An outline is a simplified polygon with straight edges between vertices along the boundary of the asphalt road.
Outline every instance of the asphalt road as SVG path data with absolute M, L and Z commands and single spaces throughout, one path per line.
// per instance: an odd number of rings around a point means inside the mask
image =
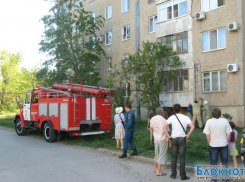
M 154 164 L 143 163 L 133 160 L 133 158 L 120 159 L 116 156 L 96 150 L 80 147 L 67 145 L 60 143 L 47 143 L 43 138 L 35 136 L 28 136 L 21 137 L 16 134 L 15 131 L 8 129 L 0 128 L 0 182 L 69 182 L 73 181 L 88 182 L 114 182 L 118 181 L 123 182 L 146 182 L 169 181 L 180 181 L 179 175 L 176 180 L 169 178 L 170 170 L 162 167 L 162 172 L 167 173 L 167 176 L 156 177 L 154 171 Z M 194 174 L 187 174 L 192 177 L 190 181 L 198 181 Z

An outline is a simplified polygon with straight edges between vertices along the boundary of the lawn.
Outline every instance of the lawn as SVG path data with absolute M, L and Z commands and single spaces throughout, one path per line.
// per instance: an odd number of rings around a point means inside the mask
M 205 134 L 203 134 L 203 130 L 196 128 L 187 142 L 186 164 L 194 166 L 198 164 L 209 164 L 209 159 L 208 144 L 206 140 Z M 116 141 L 110 138 L 106 133 L 102 135 L 98 135 L 82 137 L 75 138 L 71 137 L 66 137 L 60 142 L 70 145 L 75 145 L 93 148 L 95 149 L 100 148 L 104 148 L 117 151 L 121 151 L 118 149 L 116 149 Z M 154 145 L 151 145 L 149 138 L 150 133 L 146 129 L 147 123 L 146 121 L 142 121 L 136 120 L 136 130 L 134 136 L 134 140 L 136 144 L 138 151 L 139 155 L 151 158 L 154 158 Z M 0 126 L 6 127 L 14 129 L 14 125 L 13 125 L 12 121 L 14 117 L 12 114 L 7 116 L 0 116 Z M 242 128 L 237 128 L 238 133 L 237 148 L 240 154 L 241 143 L 240 145 L 241 134 Z M 38 135 L 41 137 L 43 136 L 35 130 L 28 130 L 28 135 Z M 237 160 L 238 158 L 238 164 L 241 164 L 240 156 L 238 155 Z M 170 161 L 170 157 L 171 149 L 169 149 L 168 161 Z M 114 125 L 112 125 L 112 129 L 114 130 Z M 129 149 L 129 154 L 131 151 Z M 44 143 L 45 141 L 43 137 Z

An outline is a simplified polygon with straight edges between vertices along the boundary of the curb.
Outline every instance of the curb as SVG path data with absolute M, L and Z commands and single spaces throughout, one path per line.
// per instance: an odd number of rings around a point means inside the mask
M 154 159 L 149 158 L 141 156 L 129 156 L 126 158 L 141 162 L 154 164 L 155 160 L 154 162 Z M 119 156 L 123 153 L 121 152 L 116 151 L 100 148 L 98 149 L 97 150 L 103 153 L 107 153 L 117 156 Z M 189 172 L 194 173 L 195 171 L 195 167 L 191 166 L 187 166 L 186 164 L 185 168 L 187 172 Z M 171 163 L 169 162 L 168 161 L 166 167 L 169 168 L 171 168 Z M 177 165 L 178 170 L 180 165 L 178 164 L 177 164 Z

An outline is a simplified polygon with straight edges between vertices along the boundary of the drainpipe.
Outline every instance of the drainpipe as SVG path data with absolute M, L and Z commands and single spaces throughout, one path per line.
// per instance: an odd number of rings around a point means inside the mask
M 135 17 L 136 23 L 136 37 L 135 35 L 136 39 L 135 39 L 136 41 L 136 55 L 137 55 L 139 51 L 140 41 L 140 0 L 136 0 L 136 19 Z M 137 118 L 140 118 L 140 94 L 138 90 L 139 87 L 140 89 L 140 85 L 138 80 L 139 74 L 139 73 L 137 70 L 136 77 L 136 106 L 137 112 L 136 114 Z

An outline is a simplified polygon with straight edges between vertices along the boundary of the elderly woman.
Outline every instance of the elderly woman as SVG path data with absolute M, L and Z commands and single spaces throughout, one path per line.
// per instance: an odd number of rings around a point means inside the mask
M 118 107 L 115 109 L 116 113 L 114 117 L 115 129 L 115 138 L 117 142 L 117 148 L 119 148 L 119 140 L 121 144 L 121 150 L 123 147 L 123 140 L 125 135 L 125 131 L 124 128 L 123 123 L 125 120 L 124 114 L 122 113 L 123 109 L 122 107 Z
M 223 118 L 221 118 L 221 110 L 218 108 L 214 108 L 212 112 L 213 118 L 209 119 L 206 124 L 203 133 L 207 134 L 206 135 L 206 138 L 208 142 L 209 146 L 210 157 L 210 161 L 211 165 L 217 165 L 218 163 L 218 157 L 220 154 L 222 165 L 225 165 L 227 169 L 228 167 L 228 142 L 230 138 L 230 134 L 232 130 L 229 123 L 227 119 Z M 216 179 L 212 179 L 212 182 L 216 182 L 218 180 Z M 227 181 L 224 178 L 223 181 Z

